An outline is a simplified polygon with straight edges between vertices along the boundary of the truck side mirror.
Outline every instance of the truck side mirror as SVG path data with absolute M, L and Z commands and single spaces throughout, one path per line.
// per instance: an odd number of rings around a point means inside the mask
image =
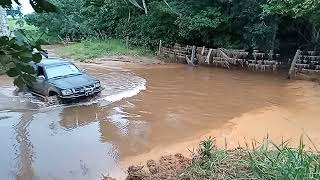
M 39 82 L 40 81 L 44 81 L 45 80 L 45 76 L 41 75 L 39 76 L 38 77 Z
M 87 73 L 88 72 L 87 69 L 82 69 L 82 70 L 83 73 Z

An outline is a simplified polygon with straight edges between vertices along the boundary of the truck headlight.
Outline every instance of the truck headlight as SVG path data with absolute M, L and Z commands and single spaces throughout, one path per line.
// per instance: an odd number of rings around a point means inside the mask
M 67 90 L 62 90 L 61 92 L 63 96 L 65 96 L 73 94 L 73 90 L 71 89 L 65 89 Z
M 99 88 L 101 86 L 100 82 L 96 82 L 95 85 L 95 87 Z

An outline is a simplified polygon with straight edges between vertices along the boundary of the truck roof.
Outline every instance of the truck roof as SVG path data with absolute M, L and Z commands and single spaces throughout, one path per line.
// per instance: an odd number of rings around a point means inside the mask
M 70 64 L 72 63 L 68 61 L 63 59 L 57 58 L 46 58 L 42 59 L 40 63 L 36 64 L 39 66 L 53 66 L 61 64 Z

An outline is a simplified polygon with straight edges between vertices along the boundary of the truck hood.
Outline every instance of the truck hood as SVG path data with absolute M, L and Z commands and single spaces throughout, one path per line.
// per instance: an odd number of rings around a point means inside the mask
M 64 77 L 55 79 L 52 79 L 48 80 L 49 83 L 61 89 L 69 89 L 81 87 L 93 84 L 98 81 L 96 79 L 86 74 L 80 74 L 82 75 L 77 75 Z

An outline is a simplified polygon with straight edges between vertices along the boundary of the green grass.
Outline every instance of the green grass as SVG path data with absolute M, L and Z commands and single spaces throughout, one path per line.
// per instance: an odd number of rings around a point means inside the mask
M 32 30 L 37 30 L 38 28 L 34 26 L 28 25 L 24 20 L 24 24 L 21 28 L 20 26 L 16 24 L 17 20 L 18 19 L 14 19 L 10 18 L 8 20 L 8 24 L 10 31 L 17 29 Z
M 320 158 L 319 153 L 306 151 L 302 139 L 298 148 L 292 148 L 288 146 L 288 143 L 284 143 L 280 145 L 276 145 L 270 142 L 265 143 L 259 147 L 252 150 L 239 148 L 235 150 L 229 151 L 215 148 L 215 140 L 210 138 L 200 143 L 199 151 L 193 153 L 192 163 L 185 169 L 184 174 L 191 179 L 236 179 L 287 180 L 313 180 L 320 179 Z
M 108 40 L 85 40 L 79 43 L 72 44 L 65 47 L 57 50 L 57 53 L 59 56 L 66 57 L 79 60 L 86 60 L 104 56 L 120 55 L 135 56 L 152 56 L 152 51 L 151 51 L 147 49 L 134 47 L 127 47 L 125 43 L 120 40 L 112 39 Z
M 287 143 L 279 145 L 271 144 L 273 149 L 269 150 L 268 146 L 264 146 L 260 148 L 256 151 L 249 153 L 249 160 L 250 166 L 254 174 L 254 176 L 260 179 L 298 180 L 307 179 L 320 179 L 320 158 L 319 154 L 314 153 L 306 151 L 302 139 L 298 148 L 293 148 L 289 147 Z

